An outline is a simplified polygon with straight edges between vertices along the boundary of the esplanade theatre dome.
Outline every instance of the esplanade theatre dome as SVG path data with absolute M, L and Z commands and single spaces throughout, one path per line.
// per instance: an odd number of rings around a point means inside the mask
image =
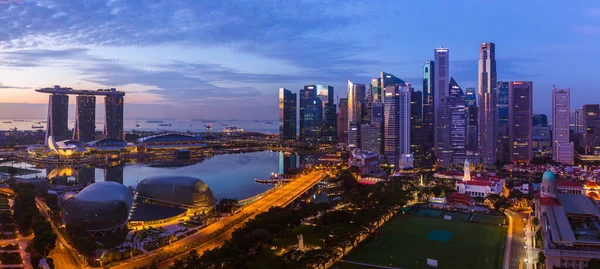
M 137 197 L 146 199 L 155 202 L 165 204 L 171 204 L 179 207 L 194 208 L 198 209 L 203 208 L 212 208 L 215 203 L 215 199 L 213 193 L 205 182 L 198 178 L 183 176 L 152 176 L 143 180 L 137 185 L 136 192 Z
M 92 234 L 100 232 L 104 234 L 108 231 L 116 232 L 126 226 L 133 202 L 133 196 L 129 188 L 121 184 L 114 182 L 98 182 L 88 186 L 81 191 L 64 202 L 62 209 L 62 216 L 63 222 L 68 229 L 79 229 L 87 231 Z

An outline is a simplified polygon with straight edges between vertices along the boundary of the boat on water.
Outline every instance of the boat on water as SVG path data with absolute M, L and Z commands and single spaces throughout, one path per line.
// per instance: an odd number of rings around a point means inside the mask
M 205 127 L 206 129 L 211 130 L 212 128 L 212 124 L 208 123 L 210 124 L 206 124 Z
M 12 121 L 3 121 L 3 123 L 12 123 Z
M 270 121 L 266 121 L 265 124 L 272 124 L 274 123 Z
M 12 121 L 16 122 L 25 122 L 25 120 L 18 119 L 16 119 Z
M 162 123 L 157 126 L 164 126 L 162 127 L 167 126 L 171 126 L 171 124 L 167 123 Z
M 222 123 L 221 126 L 228 126 L 228 124 L 224 123 Z
M 41 129 L 45 127 L 41 125 L 32 125 L 32 127 L 30 128 L 35 129 Z
M 135 126 L 138 127 L 138 128 L 142 126 L 140 123 L 136 123 Z
M 149 123 L 164 123 L 164 121 L 160 120 L 149 120 L 145 122 Z
M 42 122 L 40 121 L 36 122 L 34 123 L 36 124 L 42 124 Z

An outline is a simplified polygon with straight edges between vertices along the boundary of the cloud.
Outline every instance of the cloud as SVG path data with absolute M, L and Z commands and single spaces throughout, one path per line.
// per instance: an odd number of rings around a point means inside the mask
M 30 89 L 32 88 L 26 87 L 21 87 L 15 86 L 5 85 L 1 83 L 0 84 L 0 90 L 7 89 L 13 89 L 17 90 L 24 89 Z
M 46 42 L 60 45 L 77 44 L 100 46 L 158 46 L 169 44 L 215 47 L 229 47 L 240 52 L 283 60 L 315 72 L 323 69 L 324 64 L 331 73 L 353 75 L 362 71 L 354 66 L 377 64 L 378 60 L 362 60 L 351 57 L 367 48 L 365 44 L 348 35 L 319 35 L 325 32 L 333 32 L 356 25 L 371 12 L 378 12 L 378 6 L 366 1 L 354 1 L 352 5 L 336 1 L 290 1 L 276 0 L 254 1 L 88 1 L 84 4 L 74 4 L 69 1 L 47 0 L 38 2 L 13 3 L 0 14 L 0 28 L 5 36 L 0 45 L 6 48 L 13 48 L 28 44 L 33 46 Z M 323 64 L 315 66 L 315 60 Z

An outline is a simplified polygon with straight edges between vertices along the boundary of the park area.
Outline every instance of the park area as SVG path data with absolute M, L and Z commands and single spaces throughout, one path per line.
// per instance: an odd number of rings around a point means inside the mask
M 469 222 L 462 218 L 453 217 L 453 220 L 446 220 L 439 218 L 412 216 L 400 216 L 395 218 L 380 229 L 380 233 L 349 254 L 345 260 L 361 263 L 401 268 L 432 268 L 427 266 L 427 259 L 433 259 L 438 261 L 438 268 L 480 268 L 501 269 L 503 260 L 504 247 L 506 240 L 506 227 L 486 224 Z M 361 266 L 342 262 L 338 262 L 332 268 L 346 269 L 376 268 L 367 266 Z

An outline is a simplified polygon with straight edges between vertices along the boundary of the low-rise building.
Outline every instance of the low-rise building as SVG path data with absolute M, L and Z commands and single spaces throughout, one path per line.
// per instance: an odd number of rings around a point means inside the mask
M 561 192 L 559 191 L 556 176 L 552 171 L 548 170 L 543 175 L 540 192 L 536 196 L 534 200 L 536 217 L 540 220 L 540 227 L 543 240 L 543 251 L 546 257 L 545 268 L 556 268 L 554 267 L 581 269 L 587 268 L 587 264 L 590 259 L 600 258 L 600 226 L 599 222 L 600 216 L 600 207 L 596 201 L 585 195 Z
M 463 194 L 467 194 L 472 197 L 485 197 L 490 194 L 495 194 L 499 195 L 503 192 L 504 180 L 499 177 L 493 175 L 479 174 L 471 176 L 470 171 L 470 167 L 469 160 L 466 158 L 464 166 L 464 174 L 462 179 L 456 181 L 455 186 L 458 193 Z
M 356 166 L 360 170 L 362 175 L 371 174 L 376 174 L 381 171 L 380 167 L 380 163 L 377 152 L 354 149 L 351 153 L 348 160 L 349 166 Z

